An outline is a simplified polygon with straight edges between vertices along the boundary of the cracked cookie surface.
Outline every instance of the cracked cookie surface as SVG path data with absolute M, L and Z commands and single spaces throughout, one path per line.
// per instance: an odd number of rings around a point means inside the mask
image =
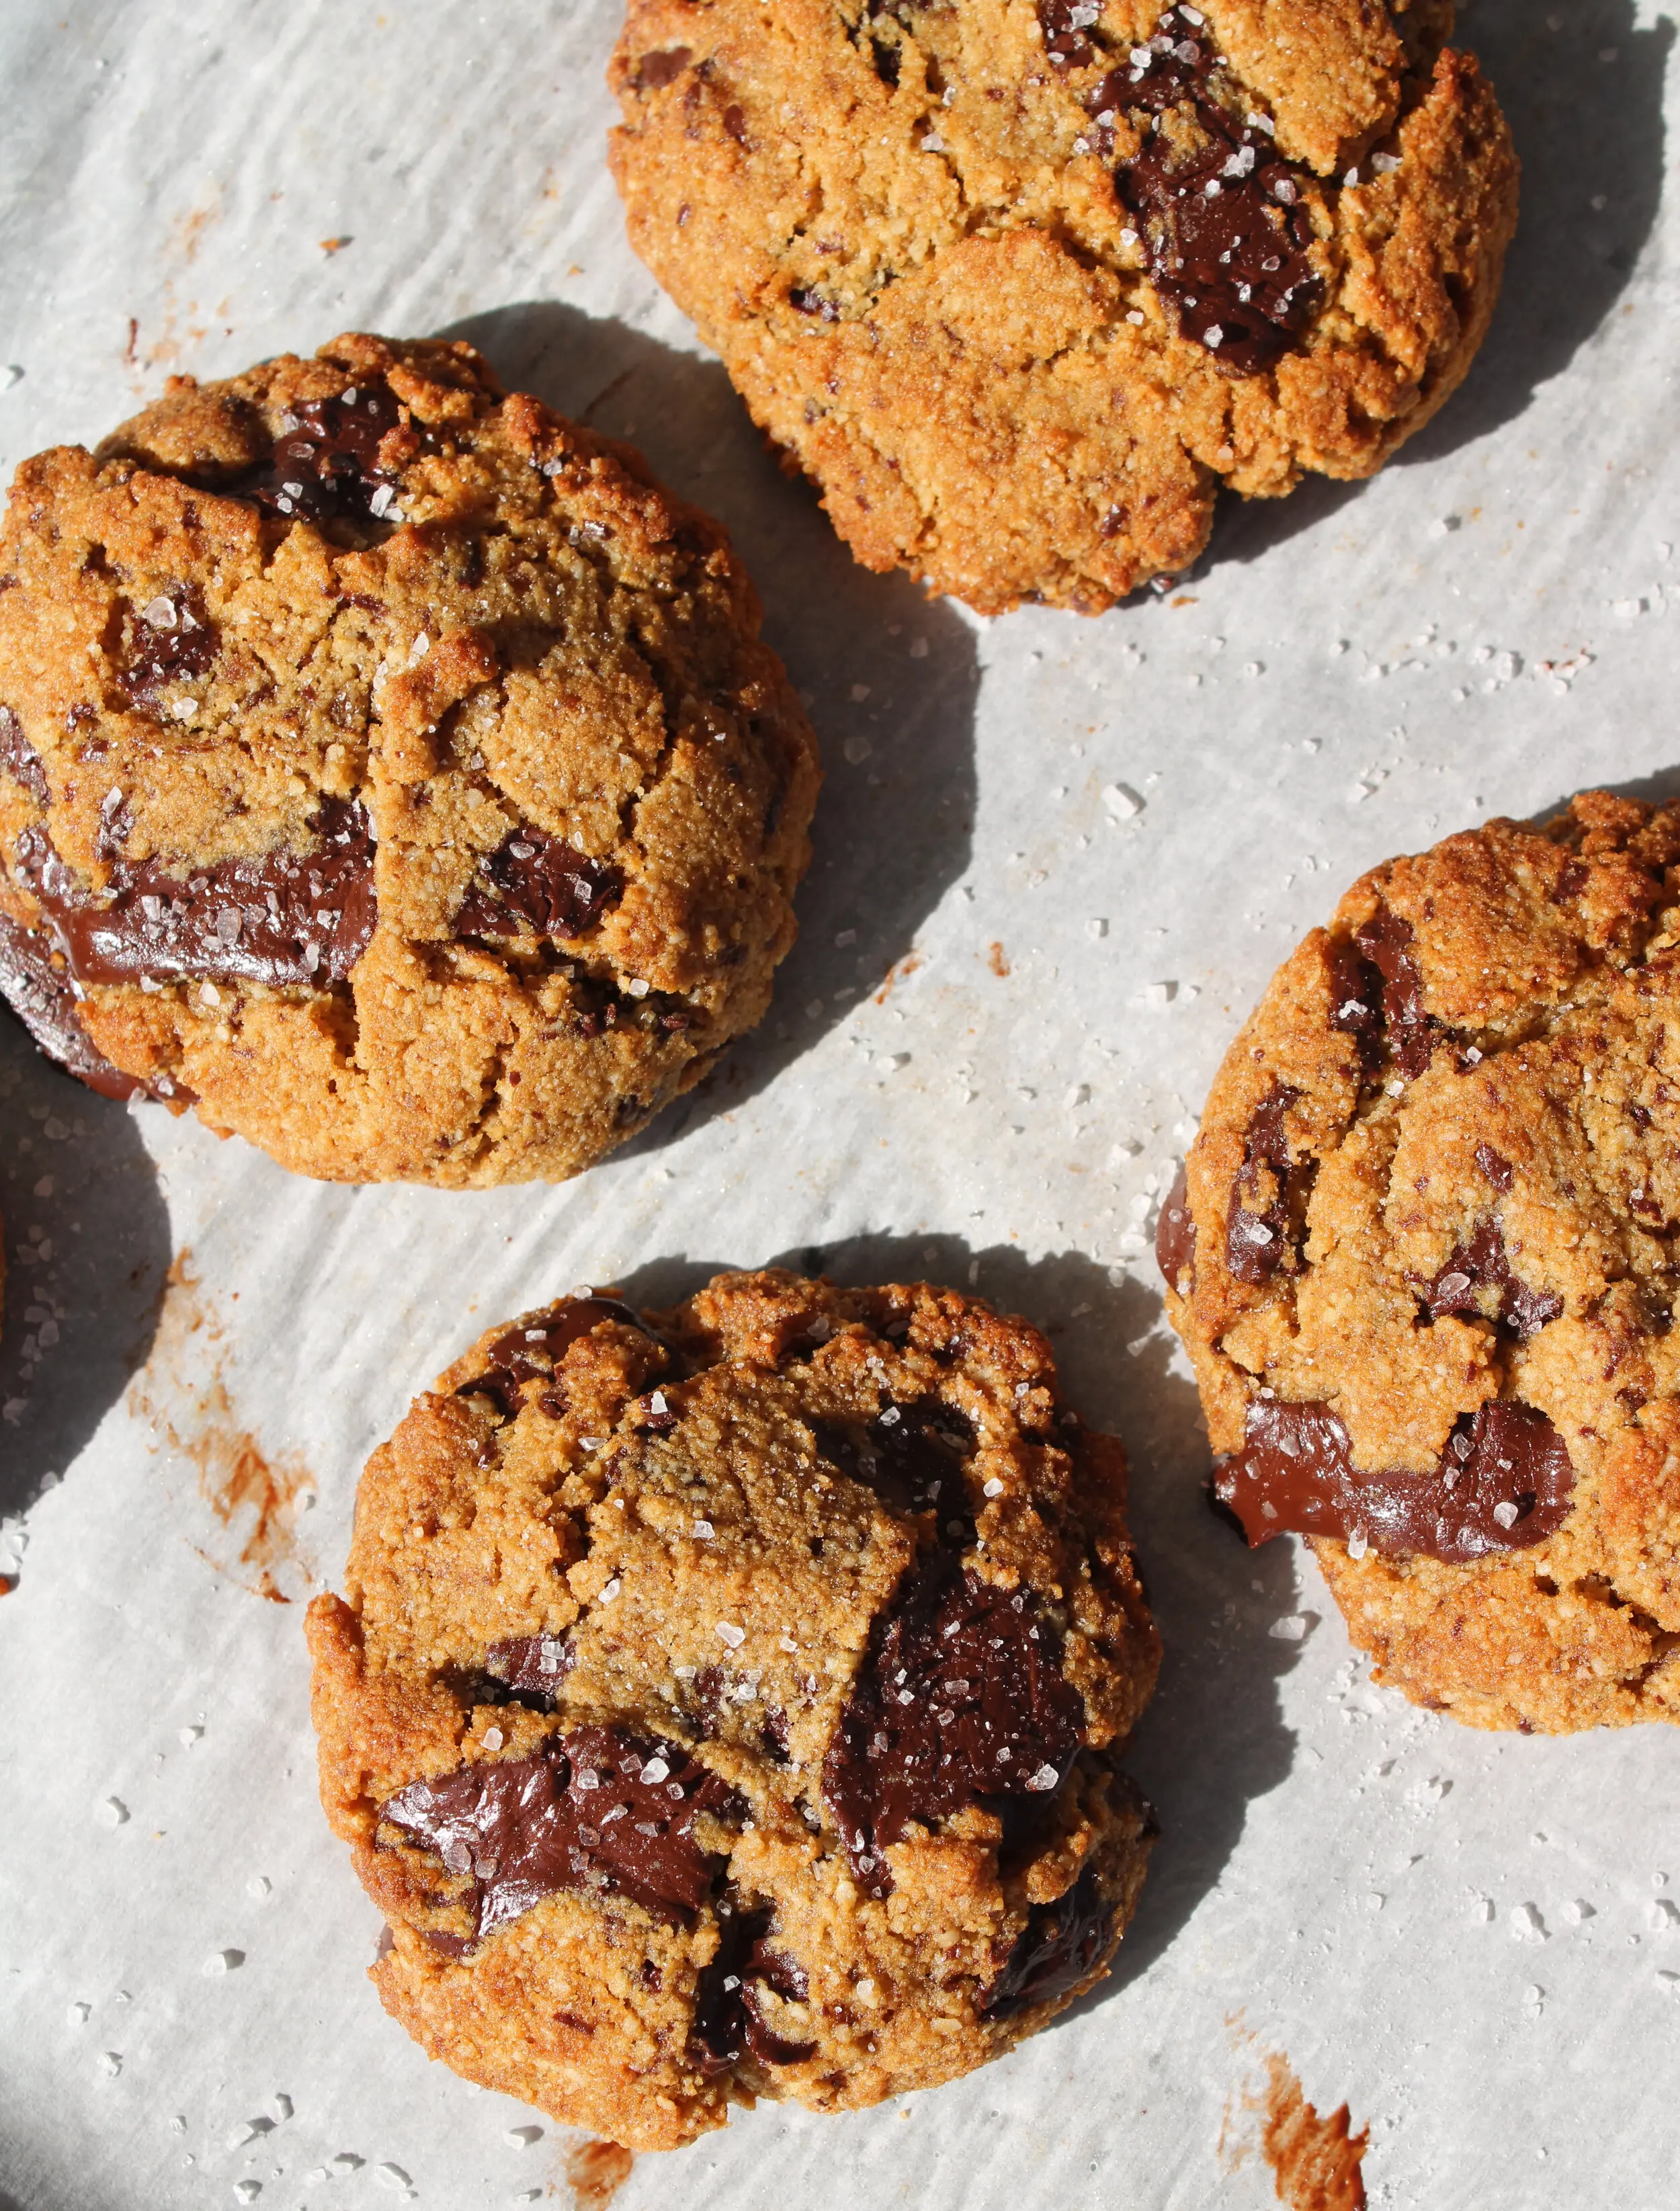
M 777 657 L 758 638 L 758 602 L 719 525 L 658 488 L 637 455 L 500 387 L 470 346 L 348 335 L 307 360 L 284 355 L 219 385 L 182 380 L 98 449 L 54 448 L 21 464 L 0 538 L 0 986 L 46 1051 L 102 1090 L 161 1095 L 312 1176 L 463 1186 L 570 1175 L 645 1124 L 761 1015 L 786 949 L 818 778 L 813 736 Z
M 1545 1732 L 1680 1716 L 1680 810 L 1590 792 L 1542 828 L 1498 820 L 1368 873 L 1278 972 L 1216 1076 L 1184 1176 L 1162 1209 L 1157 1246 L 1172 1318 L 1193 1359 L 1216 1457 L 1215 1492 L 1254 1543 L 1289 1530 L 1307 1534 L 1355 1639 L 1408 1696 L 1471 1723 Z
M 611 74 L 623 116 L 610 151 L 635 249 L 719 354 L 758 423 L 820 489 L 835 527 L 865 566 L 901 566 L 989 614 L 1030 599 L 1089 612 L 1192 563 L 1207 540 L 1218 489 L 1276 497 L 1311 470 L 1349 479 L 1372 474 L 1457 386 L 1486 332 L 1516 211 L 1517 165 L 1503 118 L 1472 58 L 1450 49 L 1447 0 L 1209 0 L 1204 9 L 1143 0 L 631 0 Z
M 392 1933 L 373 1978 L 388 2011 L 454 2069 L 632 2147 L 674 2147 L 761 2095 L 837 2111 L 951 2079 L 1013 2045 L 1101 1977 L 1136 1902 L 1154 1825 L 1117 1756 L 1152 1688 L 1159 1655 L 1126 1533 L 1125 1452 L 1064 1405 L 1046 1343 L 1029 1324 L 926 1284 L 847 1291 L 778 1271 L 721 1276 L 675 1311 L 646 1315 L 585 1290 L 486 1336 L 421 1399 L 363 1474 L 344 1596 L 318 1598 L 309 1614 L 323 1805 Z

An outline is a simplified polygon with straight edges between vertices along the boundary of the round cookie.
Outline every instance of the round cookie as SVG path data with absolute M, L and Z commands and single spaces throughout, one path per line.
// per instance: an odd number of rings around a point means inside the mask
M 1410 1698 L 1473 1724 L 1544 1732 L 1680 1717 L 1680 811 L 1590 792 L 1541 829 L 1500 819 L 1366 874 L 1281 968 L 1221 1066 L 1181 1182 L 1163 1208 L 1157 1242 L 1171 1316 L 1194 1361 L 1216 1463 L 1214 1491 L 1254 1544 L 1288 1530 L 1306 1533 L 1355 1639 Z
M 160 1095 L 315 1177 L 464 1186 L 571 1175 L 646 1123 L 764 1012 L 775 964 L 788 951 L 818 778 L 812 734 L 777 658 L 760 639 L 757 599 L 717 524 L 658 488 L 636 454 L 500 388 L 470 346 L 348 335 L 307 360 L 284 355 L 219 385 L 182 380 L 98 449 L 55 448 L 22 463 L 0 537 L 0 986 L 45 1051 L 101 1090 Z
M 391 1930 L 373 1978 L 388 2011 L 454 2069 L 634 2148 L 676 2147 L 761 2094 L 836 2111 L 951 2079 L 1013 2045 L 1101 1977 L 1135 1904 L 1154 1823 L 1115 1759 L 1152 1688 L 1159 1655 L 1125 1530 L 1124 1449 L 1063 1406 L 1047 1344 L 1030 1325 L 926 1284 L 851 1291 L 777 1271 L 722 1275 L 676 1311 L 646 1316 L 586 1290 L 485 1337 L 421 1399 L 363 1474 L 345 1598 L 318 1597 L 309 1613 L 323 1805 Z
M 1518 167 L 1503 118 L 1472 58 L 1446 48 L 1451 0 L 1220 0 L 1162 9 L 1157 0 L 631 0 L 611 74 L 624 117 L 610 152 L 635 249 L 719 354 L 758 423 L 819 488 L 835 527 L 866 566 L 900 566 L 990 615 L 1028 600 L 1096 613 L 1151 578 L 1181 572 L 1205 545 L 1221 486 L 1254 498 L 1287 494 L 1307 471 L 1352 479 L 1372 474 L 1457 386 L 1486 332 L 1515 215 Z

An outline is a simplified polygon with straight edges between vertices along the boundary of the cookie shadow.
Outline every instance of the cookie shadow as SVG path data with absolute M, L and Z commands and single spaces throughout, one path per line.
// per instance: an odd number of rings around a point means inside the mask
M 1654 771 L 1643 777 L 1616 783 L 1572 787 L 1533 810 L 1525 819 L 1538 828 L 1563 811 L 1580 791 L 1589 787 L 1606 790 L 1613 796 L 1635 799 L 1658 806 L 1680 797 L 1680 765 Z
M 1064 2016 L 1078 2017 L 1143 1975 L 1173 1945 L 1236 1850 L 1252 1802 L 1278 1787 L 1291 1772 L 1296 1737 L 1283 1718 L 1278 1685 L 1299 1659 L 1301 1645 L 1271 1637 L 1270 1626 L 1298 1609 L 1294 1544 L 1274 1543 L 1252 1554 L 1207 1504 L 1208 1449 L 1193 1384 L 1173 1370 L 1174 1344 L 1157 1293 L 1070 1251 L 1031 1258 L 1006 1245 L 975 1250 L 955 1236 L 878 1233 L 802 1246 L 762 1262 L 853 1285 L 923 1279 L 972 1290 L 998 1309 L 1028 1318 L 1050 1339 L 1067 1396 L 1090 1422 L 1123 1436 L 1131 1465 L 1130 1517 L 1146 1590 L 1166 1650 L 1158 1691 L 1129 1745 L 1125 1763 L 1155 1808 L 1161 1829 L 1137 1911 L 1107 1978 Z M 723 1266 L 752 1263 L 741 1254 L 719 1265 L 676 1258 L 654 1262 L 624 1278 L 622 1291 L 634 1303 L 665 1306 L 691 1294 Z
M 724 522 L 765 603 L 765 634 L 784 660 L 816 728 L 826 778 L 811 830 L 814 859 L 797 900 L 800 937 L 778 973 L 772 1008 L 756 1030 L 734 1042 L 699 1087 L 626 1146 L 620 1157 L 652 1153 L 755 1093 L 913 954 L 918 930 L 969 863 L 976 790 L 973 729 L 979 672 L 973 632 L 901 573 L 879 577 L 858 566 L 834 534 L 809 485 L 784 476 L 715 360 L 675 350 L 616 321 L 597 319 L 559 302 L 513 304 L 452 324 L 446 333 L 478 345 L 509 387 L 528 389 L 561 412 L 603 433 L 634 439 L 663 482 Z
M 169 1221 L 155 1168 L 129 1110 L 88 1090 L 39 1055 L 21 1025 L 0 1013 L 0 1123 L 9 1139 L 0 1149 L 0 1202 L 7 1259 L 3 1332 L 0 1334 L 0 1517 L 23 1513 L 81 1453 L 149 1353 L 171 1253 Z
M 1437 463 L 1520 416 L 1541 387 L 1562 373 L 1610 317 L 1653 230 L 1660 203 L 1665 162 L 1664 79 L 1677 28 L 1667 16 L 1639 28 L 1632 0 L 1543 8 L 1537 0 L 1479 0 L 1462 7 L 1456 42 L 1475 51 L 1501 101 L 1523 167 L 1519 226 L 1507 257 L 1500 299 L 1488 336 L 1460 388 L 1388 465 Z M 1221 499 L 1210 544 L 1180 584 L 1220 566 L 1249 564 L 1326 521 L 1362 493 L 1364 484 L 1309 477 L 1285 500 Z

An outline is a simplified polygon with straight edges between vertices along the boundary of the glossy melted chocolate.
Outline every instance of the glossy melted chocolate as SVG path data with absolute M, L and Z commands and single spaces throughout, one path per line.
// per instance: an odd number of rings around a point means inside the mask
M 1314 234 L 1302 192 L 1308 173 L 1277 154 L 1270 124 L 1234 82 L 1205 24 L 1176 6 L 1161 15 L 1153 36 L 1083 94 L 1101 154 L 1113 155 L 1117 118 L 1123 113 L 1143 132 L 1142 147 L 1116 172 L 1119 192 L 1138 221 L 1156 291 L 1173 306 L 1180 331 L 1240 374 L 1265 368 L 1301 336 L 1322 297 L 1322 287 L 1307 258 Z M 1063 69 L 1081 66 L 1096 58 L 1085 33 L 1101 10 L 1061 0 L 1040 1 L 1040 17 L 1050 58 Z M 1184 143 L 1183 123 L 1192 119 L 1203 143 L 1193 148 Z M 1180 120 L 1172 136 L 1160 119 L 1170 114 Z
M 1050 1630 L 1039 1623 L 1028 1596 L 987 1584 L 949 1552 L 936 1552 L 912 1571 L 895 1604 L 876 1620 L 865 1657 L 823 1765 L 822 1790 L 860 1886 L 877 1899 L 891 1893 L 894 1883 L 882 1849 L 903 1837 L 911 1821 L 944 1818 L 982 1797 L 1032 1797 L 1058 1788 L 1080 1744 L 1083 1701 L 1062 1674 Z
M 1493 1301 L 1499 1318 L 1525 1341 L 1562 1314 L 1565 1302 L 1555 1293 L 1538 1291 L 1524 1283 L 1512 1272 L 1499 1221 L 1491 1216 L 1478 1225 L 1467 1244 L 1456 1246 L 1444 1267 L 1422 1292 L 1432 1320 L 1448 1314 L 1474 1314 L 1494 1318 L 1486 1307 Z M 1488 1300 L 1483 1293 L 1489 1288 L 1498 1293 L 1496 1301 Z
M 1034 2005 L 1052 2002 L 1067 1994 L 1096 1967 L 1113 1935 L 1113 1909 L 1101 1895 L 1094 1870 L 1089 1867 L 1060 1899 L 1032 1907 L 1027 1925 L 983 2004 L 983 2017 L 994 2020 L 1007 2019 Z
M 122 678 L 130 705 L 161 719 L 167 712 L 163 695 L 170 687 L 197 679 L 209 672 L 218 653 L 218 634 L 209 620 L 197 591 L 185 585 L 173 585 L 137 610 L 134 647 Z
M 367 948 L 376 922 L 371 827 L 361 803 L 324 798 L 312 826 L 319 844 L 311 853 L 279 849 L 255 859 L 235 859 L 179 875 L 155 861 L 130 863 L 121 857 L 119 839 L 104 901 L 91 897 L 58 856 L 44 827 L 30 827 L 18 839 L 19 870 L 44 907 L 45 930 L 76 982 L 88 984 L 193 978 L 249 980 L 272 987 L 325 987 L 345 980 Z
M 1421 1554 L 1455 1564 L 1537 1545 L 1557 1530 L 1571 1508 L 1574 1471 L 1562 1438 L 1542 1412 L 1516 1401 L 1495 1401 L 1459 1420 L 1437 1471 L 1428 1475 L 1356 1469 L 1347 1431 L 1326 1403 L 1258 1399 L 1247 1408 L 1246 1445 L 1216 1469 L 1214 1494 L 1238 1519 L 1251 1548 L 1285 1531 L 1359 1540 L 1386 1556 Z
M 1227 1233 L 1227 1263 L 1232 1275 L 1246 1285 L 1261 1286 L 1271 1281 L 1296 1238 L 1317 1167 L 1311 1157 L 1293 1161 L 1284 1126 L 1285 1116 L 1303 1095 L 1296 1087 L 1274 1081 L 1251 1119 L 1245 1135 L 1244 1162 L 1234 1181 Z
M 770 1944 L 774 1914 L 767 1908 L 744 1910 L 725 1895 L 718 1901 L 720 1941 L 717 1954 L 699 1975 L 693 2029 L 703 2071 L 714 2075 L 726 2070 L 746 2053 L 765 2065 L 784 2066 L 804 2061 L 816 2052 L 816 2043 L 784 2038 L 767 2025 L 761 1990 L 767 1989 L 787 2000 L 804 2002 L 810 1993 L 807 1975 L 796 1961 Z
M 471 1877 L 475 1938 L 479 1941 L 561 1888 L 622 1893 L 663 1919 L 684 1922 L 710 1894 L 717 1862 L 694 1838 L 694 1822 L 701 1812 L 737 1818 L 743 1809 L 734 1791 L 678 1746 L 638 1737 L 619 1729 L 589 1725 L 554 1738 L 534 1758 L 465 1766 L 436 1780 L 415 1782 L 386 1802 L 380 1818 L 409 1842 L 439 1854 L 450 1874 Z
M 1181 1165 L 1159 1214 L 1155 1249 L 1158 1267 L 1169 1287 L 1184 1293 L 1188 1288 L 1183 1279 L 1187 1272 L 1193 1281 L 1196 1251 L 1196 1226 L 1188 1205 L 1186 1168 Z
M 575 1653 L 569 1637 L 538 1635 L 503 1639 L 488 1647 L 484 1670 L 495 1681 L 504 1684 L 516 1699 L 540 1709 L 553 1710 L 561 1687 L 574 1662 Z
M 1422 978 L 1411 948 L 1415 936 L 1411 924 L 1386 908 L 1355 933 L 1355 942 L 1380 978 L 1380 1009 L 1386 1043 L 1402 1076 L 1413 1080 L 1428 1068 L 1436 1033 L 1423 1007 Z
M 573 938 L 591 927 L 623 895 L 623 875 L 616 867 L 589 858 L 567 842 L 530 827 L 512 833 L 494 853 L 485 857 L 461 904 L 455 923 L 460 936 L 500 936 L 531 934 Z
M 282 518 L 320 520 L 338 517 L 359 523 L 397 521 L 394 483 L 378 466 L 379 442 L 401 421 L 397 402 L 383 379 L 376 379 L 349 389 L 338 397 L 308 402 L 294 409 L 270 458 L 230 482 L 214 487 L 224 495 L 249 499 L 268 512 Z
M 524 1384 L 535 1379 L 550 1383 L 568 1348 L 603 1322 L 614 1322 L 650 1336 L 653 1333 L 634 1309 L 615 1299 L 592 1297 L 565 1299 L 546 1319 L 506 1332 L 490 1345 L 486 1371 L 458 1385 L 456 1395 L 481 1394 L 492 1398 L 506 1419 L 516 1417 L 523 1403 Z

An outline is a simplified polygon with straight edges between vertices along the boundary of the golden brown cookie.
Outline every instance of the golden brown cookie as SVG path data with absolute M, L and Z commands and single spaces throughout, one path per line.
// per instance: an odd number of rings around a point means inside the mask
M 1500 819 L 1368 873 L 1283 966 L 1222 1063 L 1183 1178 L 1163 1208 L 1157 1244 L 1172 1318 L 1194 1361 L 1216 1455 L 1216 1493 L 1254 1543 L 1289 1530 L 1306 1533 L 1356 1639 L 1410 1698 L 1475 1724 L 1547 1731 L 1680 1717 L 1680 811 L 1590 792 L 1541 829 Z
M 202 388 L 185 379 L 100 446 L 49 450 L 19 469 L 0 542 L 0 986 L 48 1052 L 106 1092 L 149 1091 L 249 1138 L 293 1170 L 336 1180 L 406 1179 L 456 1187 L 573 1174 L 648 1120 L 765 1010 L 774 966 L 789 948 L 818 776 L 811 733 L 777 658 L 759 639 L 757 600 L 717 524 L 658 488 L 634 451 L 566 422 L 525 394 L 505 396 L 470 346 L 353 336 Z
M 363 1474 L 345 1597 L 319 1597 L 309 1614 L 324 1807 L 392 1932 L 373 1978 L 388 2010 L 454 2069 L 633 2147 L 670 2148 L 725 2121 L 729 2104 L 766 2094 L 836 2111 L 951 2079 L 1013 2045 L 1101 1977 L 1135 1905 L 1154 1826 L 1116 1758 L 1152 1688 L 1159 1654 L 1126 1534 L 1125 1452 L 1064 1405 L 1046 1342 L 1030 1325 L 928 1285 L 849 1291 L 778 1271 L 723 1275 L 676 1311 L 647 1316 L 584 1290 L 483 1340 L 418 1401 Z
M 1029 599 L 1090 612 L 1192 561 L 1207 540 L 1218 488 L 1277 497 L 1311 470 L 1344 479 L 1372 474 L 1457 386 L 1486 332 L 1516 211 L 1517 165 L 1503 118 L 1472 58 L 1448 49 L 1449 0 L 1208 0 L 1204 9 L 1130 0 L 631 0 L 611 74 L 624 117 L 611 153 L 635 249 L 715 348 L 760 425 L 818 485 L 836 528 L 866 566 L 901 566 L 990 615 Z

